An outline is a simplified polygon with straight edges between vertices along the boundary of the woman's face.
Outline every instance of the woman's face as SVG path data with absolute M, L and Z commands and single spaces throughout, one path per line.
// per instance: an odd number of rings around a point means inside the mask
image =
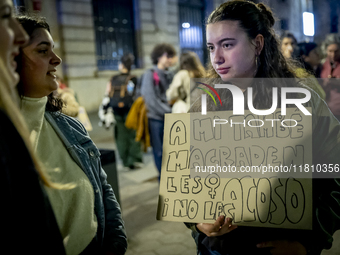
M 284 37 L 281 43 L 282 54 L 283 54 L 285 58 L 290 59 L 292 56 L 293 50 L 294 52 L 295 43 L 294 39 L 289 37 Z
M 21 26 L 13 16 L 12 11 L 13 6 L 11 0 L 0 0 L 0 58 L 3 60 L 6 67 L 13 82 L 13 84 L 17 84 L 19 80 L 19 76 L 16 71 L 17 64 L 15 58 L 19 53 L 19 47 L 26 43 L 29 37 Z
M 211 64 L 223 81 L 225 81 L 231 78 L 250 78 L 254 77 L 256 71 L 255 54 L 255 46 L 249 39 L 246 33 L 239 26 L 238 21 L 232 21 L 227 20 L 207 25 L 207 45 L 210 55 Z
M 163 70 L 167 69 L 172 66 L 174 65 L 175 61 L 175 57 L 168 57 L 168 55 L 169 54 L 165 53 L 159 58 L 158 57 L 158 62 L 157 66 L 161 69 Z
M 311 51 L 310 51 L 308 56 L 304 58 L 304 61 L 308 63 L 313 67 L 315 67 L 320 64 L 320 58 L 318 53 L 317 48 L 316 48 Z
M 23 91 L 25 96 L 35 98 L 40 98 L 48 95 L 59 88 L 55 73 L 56 71 L 56 67 L 61 63 L 61 59 L 53 52 L 54 42 L 49 32 L 43 28 L 37 28 L 32 34 L 29 44 L 22 49 L 22 57 L 21 55 L 22 68 L 20 73 L 20 77 L 23 85 Z
M 327 47 L 326 51 L 327 49 L 327 56 L 330 61 L 330 62 L 339 61 L 340 61 L 340 49 L 338 44 L 331 44 Z

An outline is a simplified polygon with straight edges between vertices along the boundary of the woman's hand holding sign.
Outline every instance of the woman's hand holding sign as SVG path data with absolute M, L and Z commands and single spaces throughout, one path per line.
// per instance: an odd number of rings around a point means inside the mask
M 228 233 L 237 228 L 237 226 L 236 225 L 232 225 L 232 219 L 230 218 L 226 218 L 225 220 L 225 216 L 222 215 L 218 217 L 214 224 L 206 223 L 200 223 L 196 224 L 197 229 L 209 237 L 213 237 L 220 236 L 224 234 Z

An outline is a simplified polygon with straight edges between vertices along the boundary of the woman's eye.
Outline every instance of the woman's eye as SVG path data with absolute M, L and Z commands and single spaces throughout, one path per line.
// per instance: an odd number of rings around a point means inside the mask
M 39 50 L 39 53 L 46 54 L 48 51 L 49 50 Z
M 12 13 L 10 8 L 8 7 L 6 7 L 2 15 L 1 16 L 2 19 L 7 19 L 12 17 Z
M 7 19 L 11 17 L 13 15 L 9 14 L 5 14 L 0 17 L 3 19 Z
M 207 47 L 208 51 L 211 51 L 209 52 L 213 51 L 214 47 L 213 49 L 213 46 L 209 46 Z
M 230 44 L 223 44 L 223 48 L 229 48 L 233 45 Z

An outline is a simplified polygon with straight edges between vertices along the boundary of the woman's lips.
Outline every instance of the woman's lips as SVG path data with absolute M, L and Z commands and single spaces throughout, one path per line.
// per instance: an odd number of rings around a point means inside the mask
M 15 52 L 12 52 L 10 60 L 10 63 L 13 69 L 16 70 L 17 66 L 17 63 L 15 59 L 17 55 L 18 57 L 19 52 L 17 51 L 13 51 Z
M 55 77 L 57 76 L 51 73 L 48 73 L 47 76 L 49 76 L 53 78 L 57 78 Z
M 220 74 L 227 74 L 229 72 L 230 68 L 230 67 L 226 68 L 219 68 L 215 70 Z
M 16 71 L 17 66 L 17 62 L 14 60 L 11 61 L 11 65 L 14 71 L 15 69 Z

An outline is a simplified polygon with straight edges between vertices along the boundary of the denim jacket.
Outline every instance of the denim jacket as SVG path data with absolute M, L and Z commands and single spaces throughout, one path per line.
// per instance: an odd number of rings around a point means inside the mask
M 107 176 L 101 166 L 100 157 L 100 152 L 92 141 L 83 125 L 79 121 L 60 113 L 53 113 L 46 110 L 45 115 L 46 120 L 50 123 L 58 135 L 73 159 L 86 174 L 93 187 L 95 198 L 95 203 L 94 207 L 98 225 L 96 240 L 102 251 L 109 251 L 115 254 L 124 254 L 127 248 L 127 238 L 123 221 L 121 215 L 121 210 L 111 186 L 106 181 Z

